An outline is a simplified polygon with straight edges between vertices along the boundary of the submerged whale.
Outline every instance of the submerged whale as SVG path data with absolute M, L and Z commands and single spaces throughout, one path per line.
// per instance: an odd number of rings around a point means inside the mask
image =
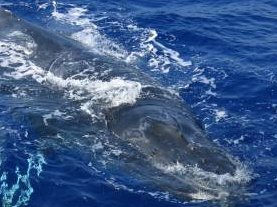
M 242 175 L 247 173 L 242 164 L 210 140 L 201 124 L 195 117 L 189 108 L 178 95 L 164 88 L 134 65 L 108 57 L 101 56 L 90 51 L 81 44 L 59 34 L 47 31 L 17 17 L 5 10 L 0 10 L 0 52 L 2 56 L 13 57 L 14 60 L 1 59 L 0 66 L 8 71 L 2 75 L 16 79 L 30 78 L 41 84 L 51 87 L 55 90 L 67 90 L 69 97 L 79 104 L 81 108 L 91 116 L 93 124 L 98 125 L 114 138 L 114 142 L 122 143 L 133 151 L 132 155 L 119 156 L 120 167 L 127 172 L 141 178 L 176 197 L 182 199 L 217 199 L 234 194 L 239 186 L 250 180 Z

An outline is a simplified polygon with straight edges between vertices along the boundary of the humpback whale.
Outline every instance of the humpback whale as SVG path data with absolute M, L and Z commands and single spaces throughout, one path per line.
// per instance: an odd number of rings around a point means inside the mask
M 218 199 L 235 194 L 238 188 L 250 180 L 242 175 L 247 173 L 243 165 L 236 159 L 213 142 L 208 136 L 199 120 L 197 120 L 191 110 L 177 94 L 166 89 L 134 65 L 108 57 L 95 54 L 79 43 L 67 37 L 43 29 L 33 24 L 18 18 L 9 12 L 0 8 L 0 53 L 2 57 L 7 56 L 13 56 L 16 61 L 1 59 L 0 64 L 3 76 L 15 79 L 29 78 L 56 91 L 67 90 L 67 96 L 79 104 L 82 109 L 91 116 L 92 125 L 99 125 L 100 128 L 104 128 L 114 142 L 122 143 L 128 148 L 132 149 L 132 155 L 119 156 L 120 167 L 127 172 L 131 172 L 150 183 L 180 199 Z M 10 89 L 1 84 L 1 88 Z M 44 124 L 48 125 L 45 118 Z

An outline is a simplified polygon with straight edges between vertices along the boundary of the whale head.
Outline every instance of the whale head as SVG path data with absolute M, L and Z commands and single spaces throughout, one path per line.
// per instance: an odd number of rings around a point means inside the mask
M 192 115 L 187 109 L 181 110 L 177 107 L 164 106 L 166 105 L 164 103 L 157 105 L 157 103 L 150 102 L 150 103 L 139 104 L 114 111 L 112 117 L 108 123 L 109 127 L 112 131 L 115 134 L 122 139 L 127 140 L 133 146 L 143 153 L 148 155 L 149 159 L 164 162 L 184 163 L 186 165 L 196 165 L 200 168 L 206 171 L 218 174 L 223 174 L 227 173 L 234 175 L 237 166 L 232 162 L 227 154 L 217 146 L 208 138 L 201 124 Z
M 198 199 L 213 199 L 222 196 L 222 192 L 225 192 L 226 188 L 230 188 L 232 181 L 236 185 L 245 181 L 244 178 L 238 178 L 238 164 L 232 157 L 209 139 L 199 121 L 195 119 L 193 115 L 188 108 L 173 101 L 176 105 L 172 105 L 172 101 L 148 100 L 139 101 L 133 105 L 115 109 L 110 114 L 108 121 L 108 127 L 116 136 L 128 142 L 131 146 L 144 155 L 147 162 L 152 164 L 157 170 L 161 170 L 167 177 L 167 181 L 163 181 L 162 188 L 179 196 L 191 197 Z M 198 195 L 204 192 L 205 197 Z

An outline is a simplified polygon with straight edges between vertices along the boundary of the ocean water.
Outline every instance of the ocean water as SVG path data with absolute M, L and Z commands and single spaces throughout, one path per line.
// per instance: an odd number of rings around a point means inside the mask
M 92 53 L 124 62 L 145 73 L 166 88 L 179 94 L 202 122 L 212 140 L 247 166 L 247 170 L 235 179 L 249 179 L 240 196 L 226 201 L 213 201 L 205 199 L 205 195 L 197 195 L 203 200 L 181 201 L 168 193 L 149 185 L 118 168 L 110 166 L 117 163 L 121 149 L 92 123 L 102 115 L 91 107 L 100 103 L 104 107 L 118 106 L 126 103 L 133 104 L 139 95 L 142 86 L 137 82 L 118 78 L 108 81 L 91 80 L 86 78 L 75 81 L 71 79 L 59 79 L 44 71 L 26 58 L 37 44 L 23 34 L 10 34 L 10 38 L 17 36 L 17 42 L 0 40 L 0 194 L 2 206 L 64 206 L 68 207 L 91 206 L 119 207 L 138 206 L 144 207 L 153 206 L 161 207 L 194 206 L 262 206 L 277 207 L 277 104 L 277 4 L 274 0 L 222 1 L 199 0 L 147 1 L 143 0 L 129 1 L 98 0 L 94 1 L 82 0 L 34 1 L 0 0 L 1 7 L 9 10 L 19 17 L 47 30 L 75 41 Z M 66 65 L 69 69 L 74 69 L 74 64 L 86 64 L 77 62 Z M 183 170 L 177 167 L 173 166 L 175 170 Z M 87 74 L 78 74 L 81 78 Z M 8 65 L 11 70 L 4 70 Z M 47 81 L 48 85 L 41 82 Z

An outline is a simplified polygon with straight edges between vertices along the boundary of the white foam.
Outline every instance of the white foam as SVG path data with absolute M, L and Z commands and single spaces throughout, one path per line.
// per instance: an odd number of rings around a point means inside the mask
M 41 4 L 36 5 L 38 6 L 38 10 L 42 10 L 40 9 L 44 10 L 50 5 L 47 3 L 43 3 Z
M 97 142 L 97 143 L 91 146 L 92 151 L 94 152 L 98 150 L 103 150 L 104 147 L 101 142 Z
M 216 96 L 217 94 L 217 93 L 212 91 L 211 88 L 204 93 L 207 95 L 212 96 Z
M 215 200 L 215 197 L 214 196 L 210 194 L 205 192 L 200 191 L 196 193 L 190 193 L 189 195 L 192 199 L 201 200 Z
M 158 36 L 158 34 L 156 30 L 152 29 L 148 29 L 146 33 L 148 33 L 148 37 L 147 35 L 144 40 L 143 37 L 140 44 L 140 47 L 142 51 L 138 53 L 141 57 L 143 52 L 143 56 L 151 55 L 148 61 L 149 62 L 149 66 L 154 69 L 159 70 L 164 73 L 168 73 L 173 65 L 174 65 L 178 67 L 187 67 L 191 65 L 192 65 L 191 61 L 187 61 L 183 60 L 180 56 L 180 53 L 172 49 L 167 47 L 158 41 L 156 40 Z M 137 30 L 137 27 L 134 28 Z M 133 27 L 128 27 L 131 28 Z
M 52 72 L 47 72 L 42 78 L 47 82 L 53 84 L 62 88 L 67 88 L 71 94 L 73 94 L 72 98 L 79 100 L 83 94 L 88 93 L 85 98 L 90 98 L 91 103 L 95 103 L 101 101 L 101 104 L 108 107 L 114 107 L 118 106 L 122 104 L 133 104 L 139 96 L 141 89 L 141 84 L 134 81 L 124 80 L 120 78 L 114 78 L 109 81 L 105 81 L 97 80 L 93 81 L 88 79 L 81 80 L 69 78 L 64 79 L 56 76 Z
M 204 71 L 202 70 L 196 72 L 198 72 L 198 73 L 193 75 L 192 81 L 194 82 L 198 82 L 211 86 L 211 88 L 215 89 L 216 88 L 215 79 L 213 78 L 208 78 L 204 75 L 202 75 Z
M 210 78 L 210 79 L 203 75 L 203 76 L 198 77 L 198 82 L 201 82 L 205 84 L 209 85 L 213 88 L 216 88 L 216 86 L 214 82 L 215 82 L 215 79 L 214 78 Z
M 228 118 L 227 112 L 223 110 L 215 109 L 214 108 L 216 122 L 220 122 L 219 121 L 226 118 L 227 116 Z
M 92 20 L 87 16 L 87 9 L 79 7 L 71 8 L 65 13 L 58 12 L 56 4 L 54 7 L 54 11 L 52 12 L 52 16 L 57 20 L 66 24 L 74 25 L 80 27 L 81 30 L 72 34 L 71 33 L 71 38 L 78 41 L 91 50 L 96 53 L 102 55 L 106 55 L 114 57 L 123 60 L 127 58 L 128 52 L 121 46 L 108 38 L 103 34 L 100 33 L 96 24 L 94 24 Z
M 215 181 L 218 185 L 225 185 L 228 183 L 236 182 L 237 183 L 246 183 L 250 181 L 251 177 L 245 166 L 240 165 L 239 163 L 237 167 L 234 175 L 228 174 L 230 173 L 222 174 L 216 174 L 212 172 L 205 171 L 197 166 L 185 166 L 178 162 L 176 164 L 168 165 L 156 164 L 157 167 L 167 173 L 175 173 L 183 175 L 190 173 L 191 173 L 197 177 L 197 179 L 207 179 Z
M 3 75 L 16 79 L 31 77 L 39 83 L 46 84 L 57 87 L 65 91 L 70 98 L 77 100 L 87 100 L 82 104 L 82 109 L 87 112 L 93 114 L 93 106 L 100 103 L 102 108 L 107 108 L 116 107 L 122 104 L 133 104 L 139 96 L 142 88 L 141 84 L 137 82 L 123 79 L 118 77 L 113 78 L 109 81 L 91 80 L 87 78 L 81 79 L 74 79 L 74 76 L 66 78 L 59 77 L 49 71 L 46 71 L 39 67 L 29 60 L 30 55 L 32 55 L 36 45 L 32 40 L 32 44 L 26 43 L 22 44 L 19 42 L 14 42 L 9 39 L 5 41 L 0 41 L 0 66 L 12 70 L 9 72 L 5 72 Z M 29 37 L 24 40 L 29 41 L 30 37 Z M 47 124 L 46 119 L 44 124 Z M 18 35 L 22 35 L 19 32 Z
M 178 162 L 174 164 L 169 165 L 158 163 L 154 164 L 157 168 L 168 174 L 172 174 L 183 175 L 188 179 L 198 188 L 198 192 L 190 195 L 192 198 L 197 199 L 204 200 L 219 199 L 223 196 L 228 196 L 228 188 L 227 190 L 229 184 L 244 184 L 249 182 L 252 178 L 250 173 L 246 167 L 237 161 L 233 161 L 237 163 L 236 164 L 236 170 L 233 176 L 228 173 L 222 174 L 218 174 L 211 172 L 205 171 L 197 166 L 198 165 L 192 166 L 185 166 Z M 210 193 L 205 190 L 209 190 L 209 189 L 217 191 L 222 193 L 216 194 Z
M 244 141 L 245 139 L 246 138 L 242 135 L 240 138 L 233 140 L 234 145 L 235 144 L 239 144 L 239 143 Z
M 133 63 L 139 58 L 147 58 L 148 64 L 153 70 L 158 70 L 164 73 L 169 72 L 172 67 L 182 68 L 192 65 L 191 61 L 186 61 L 180 57 L 180 53 L 172 49 L 157 41 L 158 34 L 156 30 L 141 28 L 134 24 L 128 24 L 124 26 L 124 23 L 115 21 L 108 22 L 111 26 L 118 25 L 122 29 L 125 27 L 127 33 L 135 32 L 133 39 L 139 42 L 138 48 L 136 45 L 131 45 L 133 51 L 128 51 L 121 45 L 112 40 L 105 35 L 95 23 L 96 22 L 107 18 L 106 16 L 98 17 L 93 17 L 86 8 L 78 7 L 71 8 L 64 12 L 58 11 L 56 1 L 53 5 L 54 9 L 52 15 L 56 20 L 64 23 L 80 27 L 80 31 L 71 34 L 71 38 L 80 42 L 94 52 L 103 55 L 108 55 L 125 61 L 129 63 Z
M 86 28 L 78 32 L 72 34 L 71 37 L 75 40 L 77 40 L 97 54 L 111 56 L 120 59 L 125 60 L 128 56 L 128 52 L 126 51 L 121 47 L 120 46 L 99 33 L 99 31 L 92 28 Z
M 156 41 L 157 36 L 158 38 L 158 33 L 154 30 L 149 30 L 149 36 L 147 40 L 145 40 L 145 43 L 152 42 L 152 41 Z
M 47 114 L 43 115 L 43 121 L 46 127 L 47 125 L 48 127 L 48 120 L 54 118 L 62 118 L 67 120 L 72 118 L 72 116 L 65 115 L 67 114 L 65 113 L 64 113 L 58 110 L 55 110 L 54 112 Z
M 87 27 L 92 27 L 96 29 L 98 27 L 89 20 L 91 19 L 85 18 L 81 18 L 84 17 L 86 12 L 87 12 L 87 9 L 82 8 L 78 7 L 72 8 L 67 11 L 67 13 L 62 13 L 58 11 L 56 5 L 52 13 L 52 16 L 57 20 L 66 23 L 74 25 L 82 26 Z

